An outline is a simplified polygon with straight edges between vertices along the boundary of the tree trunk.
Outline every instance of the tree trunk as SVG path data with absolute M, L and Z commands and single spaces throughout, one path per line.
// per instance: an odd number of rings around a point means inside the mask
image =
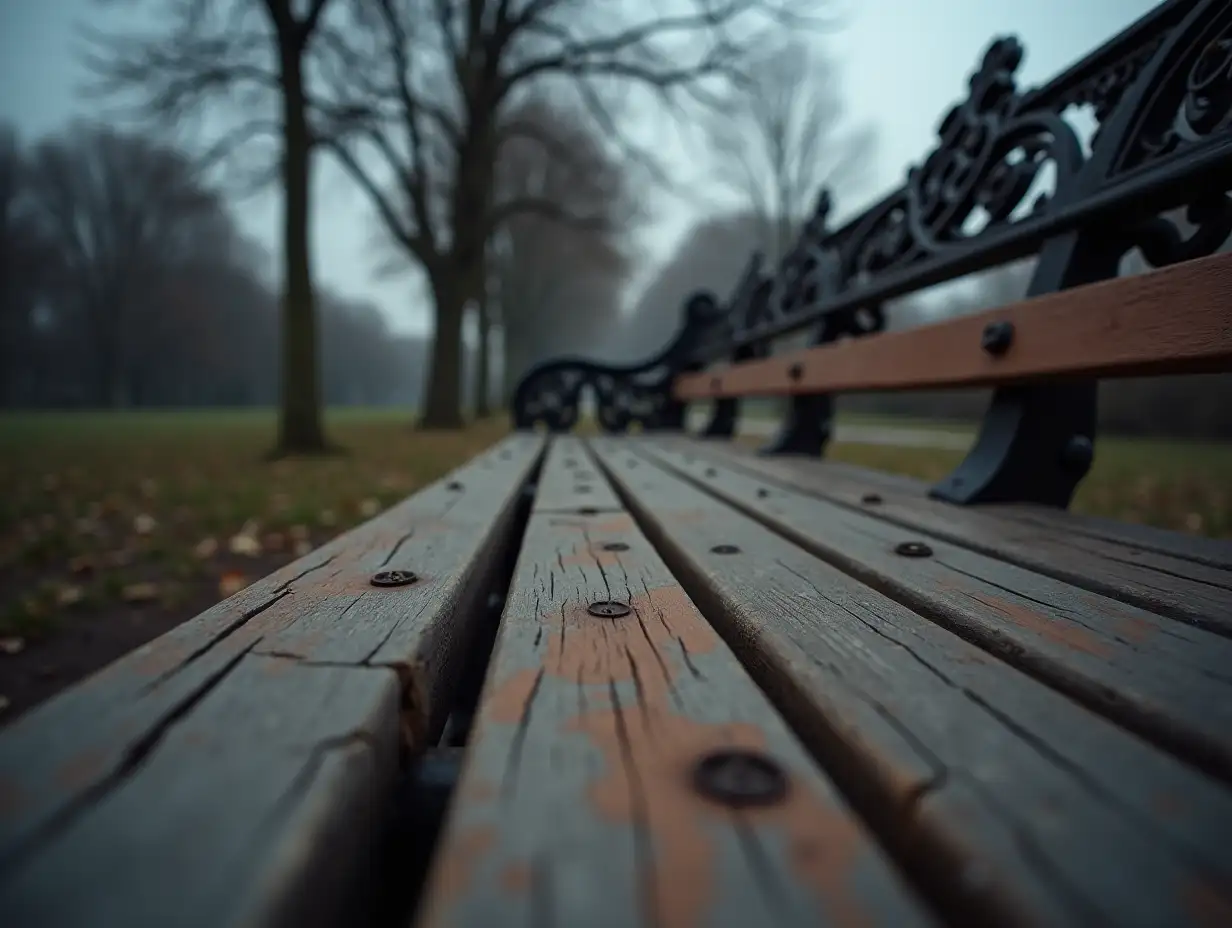
M 461 339 L 463 315 L 466 302 L 466 290 L 460 274 L 455 269 L 447 269 L 436 276 L 432 282 L 435 305 L 435 329 L 424 410 L 419 424 L 426 429 L 461 429 L 465 425 L 461 411 Z
M 489 299 L 490 282 L 485 279 L 476 294 L 478 342 L 475 364 L 474 392 L 475 400 L 474 410 L 476 418 L 484 418 L 490 416 L 490 341 L 491 317 Z
M 277 454 L 309 454 L 326 452 L 327 446 L 323 430 L 317 351 L 316 314 L 311 270 L 309 242 L 311 142 L 307 125 L 301 54 L 284 40 L 281 52 L 281 75 L 283 83 L 284 132 L 283 172 L 284 190 L 284 284 L 282 304 L 282 340 L 281 389 Z

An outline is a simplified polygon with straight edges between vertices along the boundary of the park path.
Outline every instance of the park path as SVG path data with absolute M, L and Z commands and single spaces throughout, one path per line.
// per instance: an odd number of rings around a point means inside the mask
M 973 439 L 971 434 L 959 431 L 905 426 L 840 423 L 835 427 L 834 441 L 838 443 L 850 443 L 952 450 L 965 450 L 971 446 Z M 738 434 L 761 438 L 774 435 L 779 424 L 776 420 L 759 417 L 745 417 L 738 423 Z M 690 417 L 690 425 L 694 430 L 704 427 L 706 420 L 705 414 Z

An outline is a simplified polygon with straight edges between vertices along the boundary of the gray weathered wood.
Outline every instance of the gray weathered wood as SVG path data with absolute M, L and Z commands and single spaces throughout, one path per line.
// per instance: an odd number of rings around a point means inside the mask
M 1232 792 L 892 599 L 822 561 L 645 457 L 647 445 L 597 438 L 606 468 L 671 569 L 861 810 L 962 924 L 992 924 L 1160 926 L 1227 922 L 1232 913 L 1232 857 L 1225 852 L 1232 827 Z M 827 535 L 827 543 L 863 553 L 868 540 L 801 505 L 801 518 Z
M 515 572 L 461 782 L 436 859 L 420 924 L 487 927 L 497 925 L 637 926 L 914 925 L 928 921 L 878 848 L 674 580 L 625 512 L 587 516 L 564 513 L 533 514 Z M 705 752 L 727 745 L 766 751 L 790 773 L 788 797 L 776 805 L 735 813 L 700 797 L 690 786 L 692 764 Z M 586 612 L 593 600 L 620 600 L 634 609 L 623 618 L 598 618 Z
M 581 439 L 569 436 L 557 436 L 552 440 L 535 494 L 534 512 L 621 511 L 621 505 L 608 484 L 601 477 L 583 446 Z
M 932 534 L 912 530 L 791 489 L 767 486 L 766 481 L 724 462 L 645 444 L 637 446 L 846 572 L 1069 693 L 1208 770 L 1232 780 L 1232 641 L 985 555 Z M 929 557 L 904 557 L 894 551 L 899 543 L 920 539 L 933 550 Z
M 892 482 L 882 480 L 876 471 L 866 471 L 867 476 L 855 476 L 850 469 L 836 470 L 831 463 L 796 458 L 767 459 L 713 443 L 672 442 L 670 448 L 695 459 L 718 459 L 777 482 L 912 529 L 917 529 L 999 559 L 1055 577 L 1066 582 L 1223 635 L 1232 635 L 1232 570 L 1220 566 L 1221 561 L 1232 563 L 1232 543 L 1208 539 L 1174 540 L 1171 553 L 1160 550 L 1165 533 L 1155 529 L 1144 534 L 1153 544 L 1137 546 L 1124 540 L 1097 536 L 1082 528 L 1092 522 L 1058 511 L 1045 519 L 1036 512 L 1024 519 L 1007 507 L 960 507 L 927 498 L 922 485 L 901 477 Z M 880 497 L 876 504 L 864 502 L 870 492 Z
M 511 437 L 403 503 L 129 655 L 0 732 L 0 910 L 28 912 L 39 926 L 96 925 L 95 910 L 116 913 L 115 925 L 260 924 L 298 892 L 314 903 L 312 912 L 284 909 L 292 924 L 328 911 L 329 876 L 364 866 L 364 846 L 324 864 L 318 855 L 331 845 L 363 844 L 362 818 L 340 827 L 364 801 L 377 802 L 397 763 L 386 742 L 392 727 L 402 747 L 417 751 L 441 724 L 488 580 L 514 527 L 520 491 L 543 452 L 541 437 Z M 395 568 L 415 571 L 421 579 L 410 587 L 378 588 L 368 584 L 372 572 Z M 231 894 L 222 923 L 210 914 L 221 909 L 181 907 L 212 892 Z M 96 881 L 79 873 L 88 864 L 106 875 Z M 202 840 L 202 814 L 209 817 L 210 841 Z M 50 892 L 56 877 L 71 893 Z

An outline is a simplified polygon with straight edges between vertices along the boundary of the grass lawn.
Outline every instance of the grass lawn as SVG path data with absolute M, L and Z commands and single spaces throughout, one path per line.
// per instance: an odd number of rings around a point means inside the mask
M 327 422 L 331 437 L 349 450 L 345 456 L 266 463 L 260 457 L 272 445 L 273 413 L 247 411 L 0 415 L 0 666 L 0 722 L 402 498 L 456 466 L 501 436 L 508 427 L 503 417 L 480 423 L 461 433 L 420 433 L 410 427 L 411 414 L 400 410 L 330 412 Z M 1099 442 L 1095 467 L 1074 506 L 1082 511 L 1215 536 L 1232 537 L 1232 445 L 1204 445 L 1107 439 Z M 940 478 L 962 457 L 959 451 L 840 443 L 831 450 L 834 458 L 930 479 Z

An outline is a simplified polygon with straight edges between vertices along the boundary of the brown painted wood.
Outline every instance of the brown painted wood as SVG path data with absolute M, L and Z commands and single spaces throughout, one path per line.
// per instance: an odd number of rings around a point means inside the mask
M 1138 607 L 1227 636 L 1232 635 L 1232 567 L 1219 566 L 1232 563 L 1232 542 L 1188 537 L 1156 530 L 1136 533 L 1127 525 L 1119 534 L 1107 529 L 1095 534 L 1103 522 L 1038 507 L 960 507 L 927 498 L 924 485 L 912 480 L 885 481 L 877 471 L 837 469 L 830 463 L 806 459 L 764 458 L 727 444 L 678 440 L 669 445 L 687 458 L 722 461 L 772 481 L 948 541 Z
M 766 482 L 726 463 L 687 456 L 678 450 L 643 444 L 646 453 L 853 576 L 1206 769 L 1232 781 L 1232 641 L 977 552 L 932 534 L 904 527 L 786 488 L 767 488 Z M 898 544 L 921 540 L 932 550 L 929 557 L 910 557 L 895 553 Z
M 620 511 L 622 507 L 607 483 L 599 474 L 579 438 L 568 436 L 556 436 L 552 441 L 535 494 L 534 512 Z
M 338 916 L 348 879 L 366 870 L 373 840 L 373 807 L 387 799 L 400 750 L 417 751 L 439 730 L 499 549 L 510 541 L 522 488 L 543 452 L 543 439 L 525 434 L 508 439 L 415 496 L 124 658 L 0 732 L 0 912 L 23 914 L 14 924 L 49 926 L 125 925 L 320 924 Z M 421 579 L 408 587 L 376 588 L 368 582 L 375 570 L 412 569 Z
M 537 513 L 530 520 L 500 627 L 478 718 L 418 924 L 425 926 L 555 925 L 684 928 L 707 926 L 921 925 L 929 921 L 883 857 L 881 851 L 680 588 L 625 512 L 599 514 Z M 692 766 L 706 753 L 727 746 L 764 752 L 790 774 L 785 800 L 737 813 L 700 796 L 691 786 Z M 586 610 L 593 601 L 625 602 L 633 611 L 622 618 L 595 617 Z M 540 489 L 553 493 L 546 473 Z
M 993 924 L 1158 926 L 1226 922 L 1232 910 L 1232 857 L 1226 853 L 1226 836 L 1232 832 L 1232 792 L 896 601 L 820 560 L 642 455 L 646 446 L 619 439 L 596 439 L 605 466 L 670 568 L 880 835 L 952 909 L 953 924 Z M 866 541 L 827 520 L 811 520 L 836 543 L 862 551 Z
M 1131 277 L 1105 281 L 1041 296 L 991 311 L 907 331 L 882 334 L 735 364 L 701 373 L 681 375 L 675 382 L 675 396 L 684 400 L 753 395 L 974 387 L 1056 377 L 1116 377 L 1205 372 L 1232 369 L 1232 253 L 1197 259 Z M 1013 343 L 1005 354 L 996 358 L 981 349 L 983 327 L 994 321 L 1010 321 L 1016 328 Z

